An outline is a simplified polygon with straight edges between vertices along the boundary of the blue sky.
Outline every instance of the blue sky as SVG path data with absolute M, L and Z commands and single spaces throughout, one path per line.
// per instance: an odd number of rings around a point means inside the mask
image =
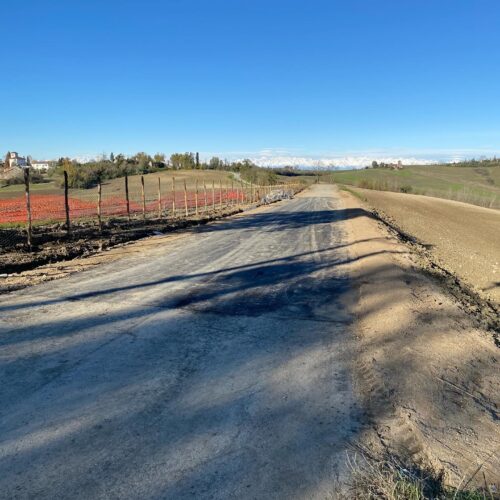
M 109 153 L 199 151 L 204 155 L 218 154 L 229 158 L 252 157 L 263 161 L 291 157 L 304 160 L 390 157 L 443 159 L 500 154 L 500 3 L 496 0 L 160 0 L 1 0 L 0 5 L 3 33 L 0 46 L 2 119 L 0 123 L 0 150 L 14 150 L 41 158 Z M 11 22 L 11 36 L 6 35 Z

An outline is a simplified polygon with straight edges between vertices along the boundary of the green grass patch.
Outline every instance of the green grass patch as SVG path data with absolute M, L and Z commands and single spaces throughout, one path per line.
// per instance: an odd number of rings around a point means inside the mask
M 366 199 L 358 192 L 352 189 L 345 185 L 339 185 L 339 188 L 343 191 L 348 192 L 354 196 L 362 201 L 366 201 Z

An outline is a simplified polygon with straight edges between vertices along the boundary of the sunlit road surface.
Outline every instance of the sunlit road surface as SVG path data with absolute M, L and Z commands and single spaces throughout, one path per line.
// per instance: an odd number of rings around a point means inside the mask
M 349 370 L 352 352 L 348 329 L 350 320 L 339 299 L 349 283 L 340 269 L 347 257 L 342 230 L 342 214 L 333 187 L 318 185 L 293 200 L 201 228 L 180 238 L 158 242 L 158 247 L 91 270 L 0 298 L 0 497 L 5 498 L 324 498 L 332 493 L 338 475 L 345 469 L 345 449 L 359 432 L 361 417 L 352 393 Z

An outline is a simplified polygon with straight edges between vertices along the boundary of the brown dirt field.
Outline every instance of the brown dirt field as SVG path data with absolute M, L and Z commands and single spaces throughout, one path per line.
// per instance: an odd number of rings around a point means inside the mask
M 421 261 L 384 223 L 371 215 L 357 198 L 343 191 L 342 196 L 345 208 L 356 214 L 345 222 L 352 262 L 344 268 L 355 284 L 346 305 L 356 315 L 352 329 L 359 342 L 359 351 L 354 371 L 359 394 L 366 407 L 371 423 L 365 434 L 365 445 L 369 450 L 398 456 L 413 464 L 442 473 L 448 484 L 484 487 L 484 483 L 500 486 L 500 429 L 498 423 L 500 416 L 500 355 L 491 333 L 479 327 L 477 322 L 447 290 L 443 284 L 422 272 Z M 425 228 L 425 224 L 419 216 L 415 219 Z
M 384 218 L 428 248 L 439 265 L 451 273 L 459 277 L 475 291 L 479 293 L 486 299 L 500 304 L 500 211 L 448 200 L 416 195 L 352 188 L 357 193 Z

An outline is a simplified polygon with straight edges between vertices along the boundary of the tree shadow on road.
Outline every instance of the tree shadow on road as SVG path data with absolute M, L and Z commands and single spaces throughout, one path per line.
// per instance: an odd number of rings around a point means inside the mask
M 1 313 L 11 321 L 0 339 L 3 356 L 0 362 L 0 422 L 2 429 L 0 488 L 7 496 L 187 498 L 199 497 L 246 498 L 269 496 L 312 497 L 325 493 L 339 469 L 338 456 L 373 423 L 384 420 L 392 413 L 392 392 L 411 385 L 419 372 L 419 357 L 409 357 L 399 341 L 404 335 L 411 352 L 417 352 L 422 341 L 435 343 L 440 332 L 426 327 L 432 322 L 448 321 L 456 312 L 445 308 L 426 315 L 416 312 L 411 321 L 401 321 L 390 335 L 368 337 L 364 359 L 356 355 L 347 326 L 353 321 L 342 300 L 351 285 L 343 269 L 350 264 L 392 252 L 378 251 L 349 256 L 349 246 L 337 241 L 310 251 L 197 273 L 187 269 L 167 268 L 157 279 L 103 288 L 95 284 L 91 290 L 49 298 L 9 301 L 0 305 Z M 268 224 L 270 232 L 336 223 L 344 217 L 371 216 L 366 211 L 345 212 L 257 214 L 203 228 L 199 231 L 246 231 Z M 353 399 L 349 365 L 361 360 L 369 367 L 361 380 L 374 399 L 360 404 Z M 402 289 L 396 287 L 385 294 L 374 297 L 359 319 L 384 311 L 391 312 L 402 299 Z M 393 279 L 395 267 L 389 264 L 363 270 L 358 283 Z M 376 383 L 380 373 L 398 372 L 401 379 L 380 392 Z M 391 353 L 375 371 L 371 353 L 383 349 Z M 442 363 L 468 364 L 473 356 L 464 354 L 458 360 L 442 359 Z M 447 408 L 436 416 L 444 421 L 453 417 Z M 66 309 L 64 318 L 56 315 Z M 16 318 L 26 322 L 15 325 Z

